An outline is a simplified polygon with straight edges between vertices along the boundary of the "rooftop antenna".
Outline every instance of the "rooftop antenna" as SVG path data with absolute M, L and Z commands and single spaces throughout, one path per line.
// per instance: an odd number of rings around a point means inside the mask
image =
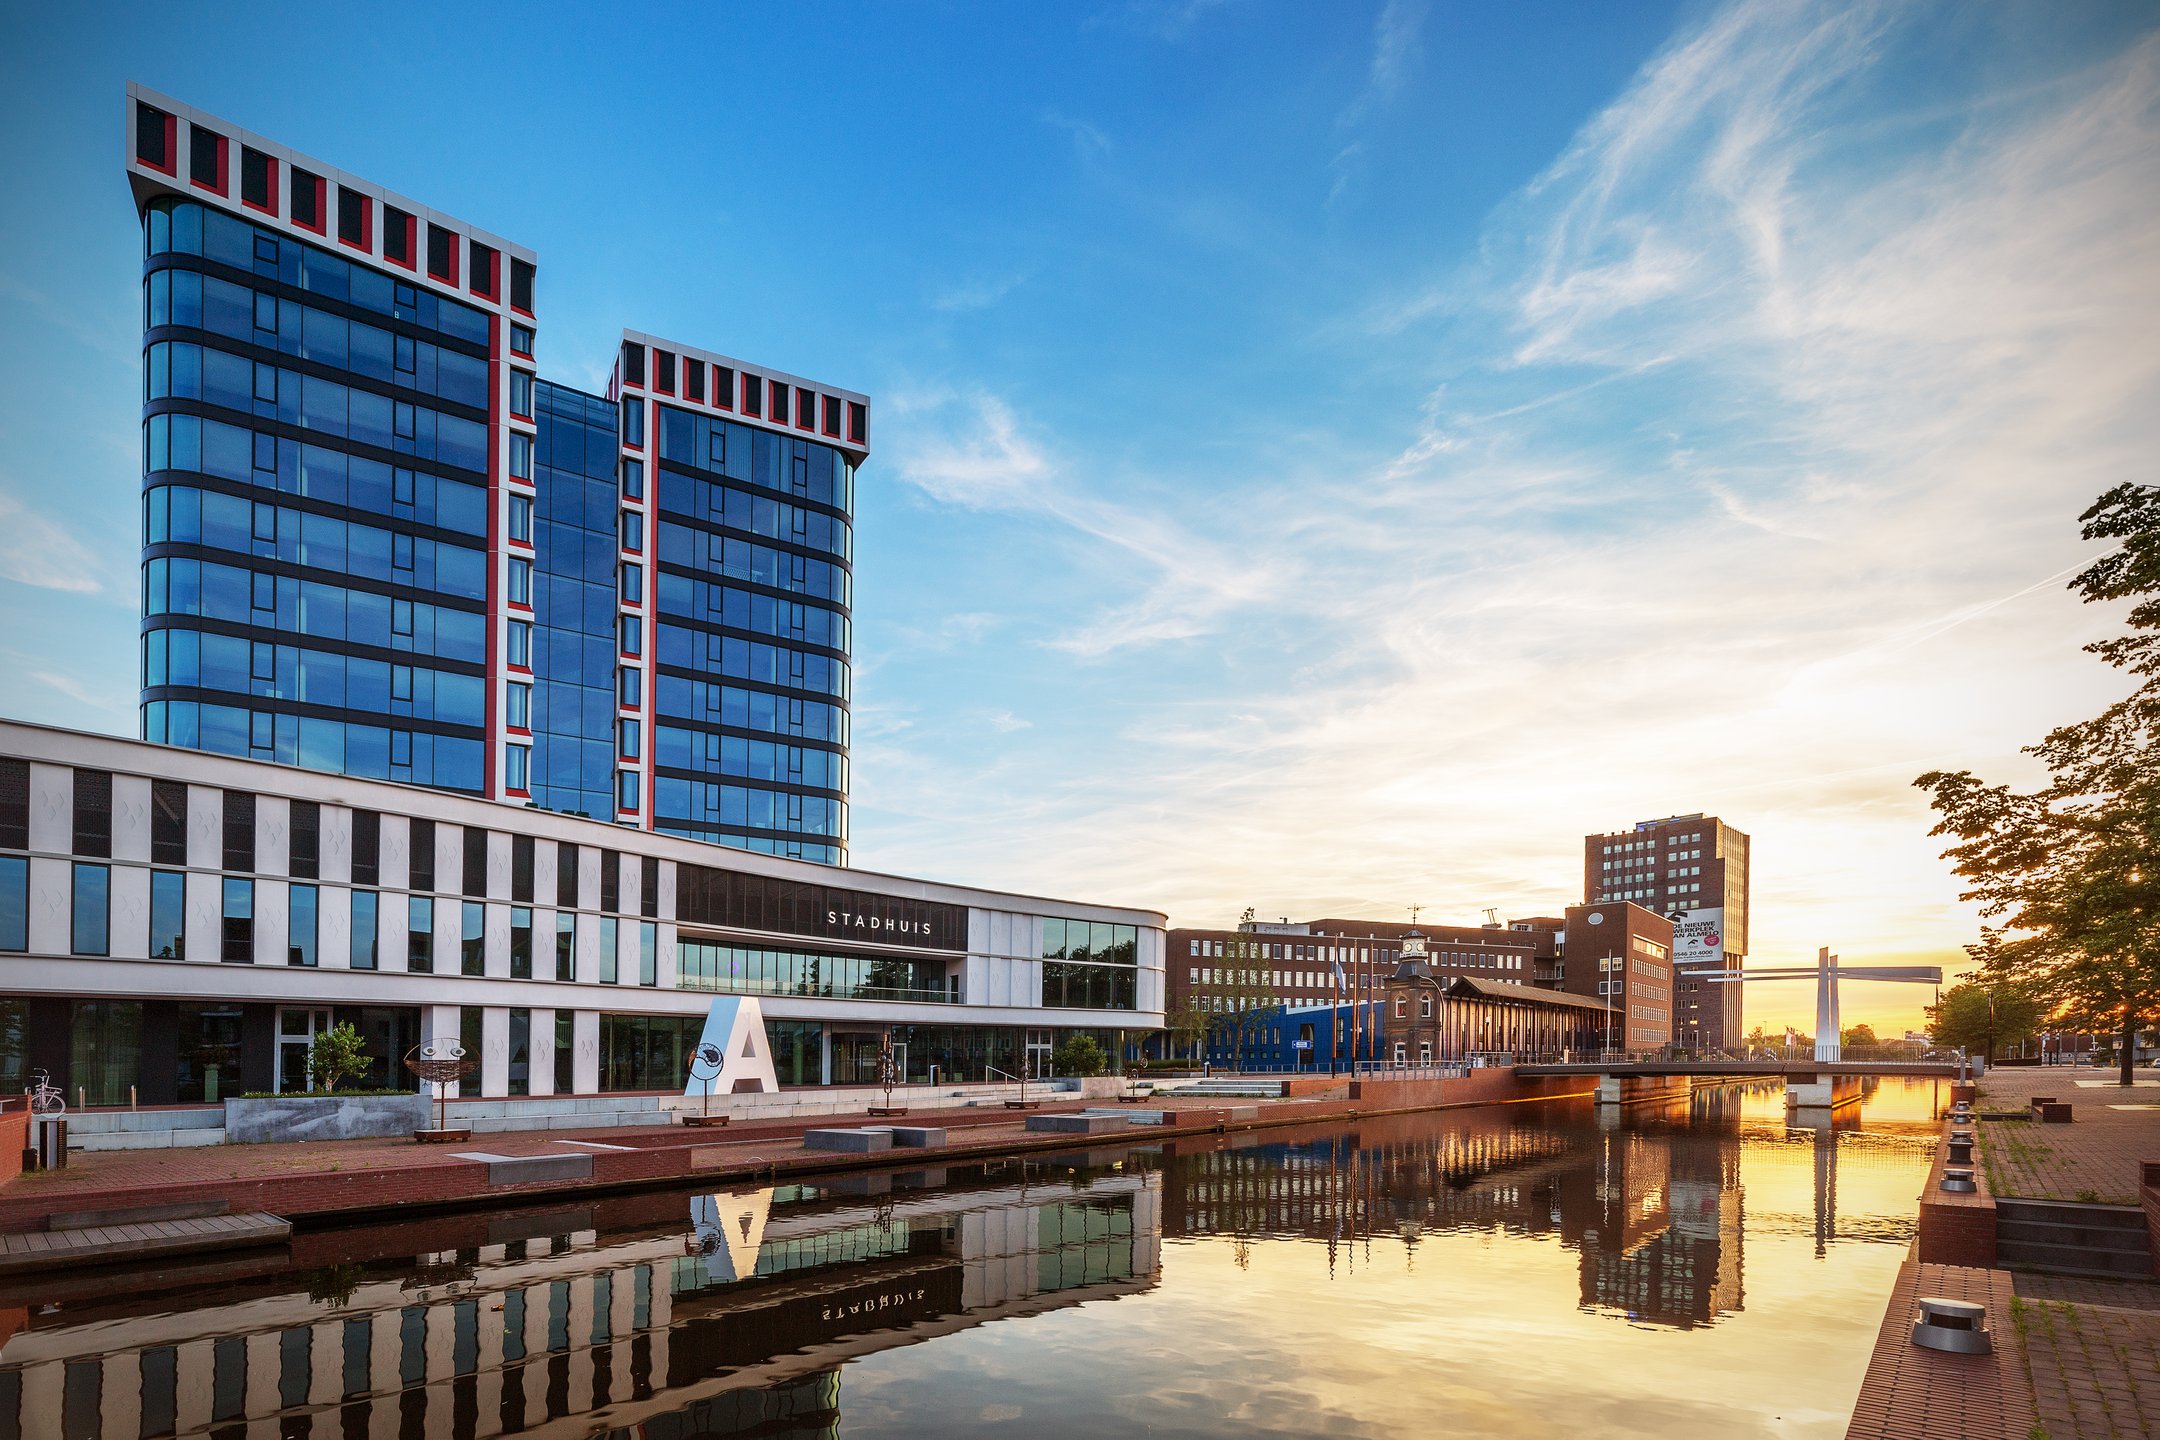
M 1419 913 L 1423 907 L 1420 905 L 1413 905 L 1410 907 L 1411 923 L 1413 927 L 1416 925 Z
M 1487 906 L 1484 910 L 1487 926 L 1497 927 L 1500 923 L 1496 907 Z

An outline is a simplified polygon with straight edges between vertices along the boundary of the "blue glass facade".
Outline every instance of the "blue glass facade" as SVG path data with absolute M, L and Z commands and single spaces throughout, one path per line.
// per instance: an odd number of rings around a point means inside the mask
M 618 625 L 615 580 L 618 505 L 615 472 L 618 451 L 616 407 L 606 399 L 544 382 L 535 385 L 535 558 L 532 713 L 532 800 L 545 808 L 609 819 L 613 815 Z
M 484 312 L 209 206 L 162 196 L 145 205 L 144 325 L 142 727 L 146 740 L 476 793 L 485 789 L 490 317 Z
M 663 404 L 658 410 L 654 750 L 654 828 L 760 852 L 839 863 L 846 845 L 851 641 L 853 464 L 837 447 Z

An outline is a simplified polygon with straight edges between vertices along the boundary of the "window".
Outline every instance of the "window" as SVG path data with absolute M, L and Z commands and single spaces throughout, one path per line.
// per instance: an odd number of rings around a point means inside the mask
M 619 911 L 619 871 L 621 856 L 614 851 L 602 851 L 600 858 L 600 909 L 607 912 Z
M 579 848 L 571 844 L 559 843 L 556 852 L 556 902 L 558 907 L 564 909 L 575 909 L 579 902 L 578 863 Z
M 351 920 L 349 932 L 349 965 L 351 969 L 372 971 L 378 968 L 379 895 L 371 891 L 354 891 L 351 897 Z
M 409 268 L 414 262 L 415 217 L 394 206 L 384 205 L 383 210 L 384 227 L 383 254 L 386 259 Z
M 138 102 L 136 116 L 136 157 L 143 163 L 170 173 L 173 163 L 170 147 L 170 128 L 173 117 L 149 105 Z
M 624 666 L 620 671 L 620 681 L 619 698 L 622 706 L 635 708 L 642 704 L 642 669 L 632 666 Z
M 470 977 L 484 975 L 485 931 L 485 905 L 477 901 L 464 901 L 461 908 L 460 974 Z
M 640 914 L 649 918 L 656 918 L 658 913 L 659 859 L 655 856 L 643 856 L 640 861 Z
M 220 959 L 222 963 L 253 964 L 253 914 L 254 884 L 252 880 L 227 878 L 223 881 L 221 915 L 222 919 Z
M 621 589 L 621 597 L 624 603 L 632 605 L 641 605 L 643 600 L 642 569 L 641 565 L 634 563 L 627 563 L 622 566 Z
M 184 782 L 155 779 L 152 783 L 152 815 L 151 860 L 156 864 L 185 866 L 187 862 L 187 787 Z
M 762 417 L 762 399 L 765 383 L 763 378 L 745 373 L 742 377 L 742 414 L 753 417 Z
M 618 776 L 618 805 L 620 812 L 635 813 L 640 809 L 640 783 L 638 771 L 633 770 L 621 770 Z
M 512 835 L 512 857 L 511 900 L 529 903 L 533 900 L 536 844 L 532 835 Z
M 826 395 L 822 397 L 822 430 L 825 435 L 837 439 L 841 433 L 841 403 L 836 396 Z
M 684 361 L 686 398 L 695 403 L 703 403 L 705 396 L 705 367 L 702 361 L 686 357 Z
M 468 239 L 468 284 L 473 293 L 489 299 L 495 296 L 498 279 L 498 251 L 474 239 Z
M 407 970 L 413 973 L 433 973 L 433 902 L 425 897 L 413 896 L 408 898 L 407 925 Z
M 531 1010 L 524 1008 L 511 1008 L 508 1013 L 507 1040 L 507 1094 L 514 1096 L 530 1095 L 530 1046 Z
M 618 979 L 618 957 L 617 952 L 618 922 L 612 917 L 603 917 L 599 922 L 599 954 L 601 983 L 614 984 Z
M 410 821 L 409 866 L 409 888 L 413 890 L 433 890 L 435 886 L 435 826 L 432 820 L 416 818 Z
M 509 405 L 513 414 L 528 417 L 533 416 L 533 397 L 534 377 L 532 373 L 514 368 L 510 371 Z
M 0 856 L 0 951 L 23 952 L 27 951 L 28 873 L 28 859 L 20 856 Z
M 778 381 L 771 381 L 769 391 L 769 418 L 777 424 L 786 424 L 789 420 L 789 404 L 790 386 Z
M 26 761 L 0 759 L 0 848 L 28 850 L 29 782 L 29 767 Z
M 73 854 L 80 856 L 110 859 L 112 831 L 112 775 L 108 772 L 77 768 L 73 773 Z
M 374 885 L 379 883 L 380 817 L 376 812 L 355 809 L 351 814 L 351 879 L 355 885 Z
M 522 494 L 511 493 L 508 498 L 508 533 L 511 540 L 528 544 L 533 543 L 533 498 Z
M 289 887 L 288 904 L 288 938 L 287 963 L 292 966 L 313 967 L 317 965 L 318 918 L 319 896 L 316 886 L 295 884 Z
M 427 227 L 427 266 L 429 276 L 452 284 L 456 284 L 456 234 L 431 223 Z
M 274 212 L 275 161 L 265 154 L 250 147 L 242 146 L 241 198 L 245 204 Z
M 642 619 L 638 615 L 620 616 L 620 654 L 627 656 L 639 656 L 642 652 Z
M 629 553 L 642 553 L 644 548 L 644 517 L 639 511 L 625 510 L 621 515 L 622 548 Z
M 510 328 L 510 346 L 513 353 L 527 357 L 532 356 L 534 349 L 534 332 L 531 327 L 514 323 Z
M 533 472 L 533 438 L 521 432 L 513 430 L 510 434 L 509 459 L 509 473 L 512 478 L 531 484 Z
M 662 350 L 654 350 L 656 388 L 660 391 L 670 394 L 674 393 L 675 371 L 676 356 L 671 352 Z
M 511 264 L 510 303 L 516 308 L 528 314 L 533 313 L 534 305 L 535 266 L 532 262 L 513 258 Z M 525 353 L 530 353 L 529 343 Z
M 621 410 L 622 414 L 621 436 L 623 445 L 627 448 L 642 448 L 644 444 L 645 405 L 641 398 L 633 396 L 623 398 Z
M 619 738 L 619 754 L 622 759 L 635 760 L 640 758 L 641 730 L 640 722 L 635 719 L 624 719 L 618 722 Z
M 506 655 L 508 664 L 527 670 L 531 670 L 531 648 L 532 626 L 530 622 L 513 620 L 508 623 L 506 629 Z
M 247 792 L 225 791 L 223 797 L 223 868 L 229 871 L 252 872 L 255 868 L 255 797 Z
M 735 391 L 735 373 L 732 368 L 715 365 L 713 369 L 713 403 L 722 408 L 732 408 Z
M 511 911 L 510 954 L 510 974 L 513 979 L 532 979 L 532 911 L 525 907 L 514 907 Z
M 575 916 L 569 913 L 558 913 L 555 943 L 555 979 L 564 982 L 575 981 Z
M 848 438 L 851 443 L 859 445 L 867 444 L 867 406 L 859 402 L 848 402 Z
M 467 897 L 482 898 L 486 897 L 488 832 L 479 828 L 467 826 L 462 830 L 462 893 Z
M 225 139 L 200 126 L 190 124 L 190 180 L 222 193 L 225 187 L 224 172 Z
M 341 185 L 338 196 L 338 237 L 340 241 L 364 249 L 371 248 L 370 222 L 371 216 L 371 202 L 369 198 Z
M 573 1093 L 575 1045 L 574 1034 L 574 1012 L 558 1008 L 554 1013 L 555 1048 L 554 1052 L 555 1094 L 566 1095 Z
M 815 396 L 813 391 L 797 386 L 794 392 L 796 421 L 798 428 L 809 429 L 815 424 Z
M 649 921 L 639 923 L 639 982 L 641 986 L 652 987 L 657 985 L 657 925 Z
M 316 879 L 319 873 L 320 827 L 320 807 L 316 802 L 294 801 L 290 804 L 289 827 L 289 874 L 295 879 Z
M 511 603 L 530 606 L 532 602 L 532 587 L 533 563 L 529 560 L 513 556 L 508 563 L 508 597 Z
M 625 384 L 642 386 L 645 382 L 645 346 L 634 342 L 625 342 L 622 351 L 622 377 Z

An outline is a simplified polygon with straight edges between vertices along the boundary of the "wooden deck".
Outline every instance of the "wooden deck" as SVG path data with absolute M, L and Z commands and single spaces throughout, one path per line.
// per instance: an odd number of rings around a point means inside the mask
M 118 1264 L 137 1259 L 187 1253 L 282 1244 L 291 1237 L 290 1222 L 260 1211 L 240 1214 L 137 1222 L 38 1232 L 0 1234 L 0 1276 L 64 1266 Z

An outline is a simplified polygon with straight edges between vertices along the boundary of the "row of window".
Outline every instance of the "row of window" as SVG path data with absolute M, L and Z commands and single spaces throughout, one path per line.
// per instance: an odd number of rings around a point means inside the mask
M 158 557 L 144 563 L 143 614 L 147 618 L 165 615 L 192 616 L 388 650 L 422 652 L 439 660 L 477 664 L 485 662 L 485 616 L 477 611 L 448 608 L 419 600 L 200 560 Z
M 477 794 L 484 786 L 484 741 L 477 739 L 186 700 L 159 700 L 143 704 L 142 738 L 148 741 L 371 779 L 379 779 Z
M 691 628 L 663 621 L 657 627 L 657 661 L 661 665 L 834 697 L 844 702 L 850 695 L 849 664 L 839 658 Z
M 844 609 L 852 604 L 852 573 L 841 564 L 662 519 L 658 527 L 657 554 L 662 570 L 663 595 L 672 569 L 698 576 L 720 576 L 812 598 L 836 602 Z
M 227 493 L 184 486 L 156 485 L 144 493 L 144 543 L 198 544 L 243 555 L 482 601 L 486 599 L 487 559 L 485 551 Z
M 843 845 L 817 841 L 794 835 L 749 834 L 724 831 L 711 824 L 694 824 L 673 818 L 664 807 L 657 807 L 651 829 L 659 833 L 750 852 L 835 866 L 846 862 Z
M 1043 1007 L 1106 1010 L 1136 1010 L 1136 971 L 1122 966 L 1080 964 L 1064 961 L 1046 961 L 1042 966 L 1041 990 Z
M 816 951 L 683 940 L 678 943 L 678 984 L 683 988 L 760 995 L 814 996 L 825 998 L 959 1003 L 959 974 L 949 975 L 944 961 L 918 961 L 902 957 L 845 955 Z
M 488 342 L 488 313 L 428 289 L 400 281 L 369 265 L 348 260 L 331 250 L 273 233 L 214 207 L 161 197 L 145 208 L 145 255 L 191 254 L 275 279 L 286 285 L 420 325 L 482 346 Z M 373 199 L 340 186 L 337 239 L 366 250 L 372 242 Z M 412 215 L 384 206 L 388 222 L 384 234 L 384 258 L 409 266 Z M 511 303 L 530 314 L 533 267 L 527 261 L 511 261 Z M 295 221 L 316 229 L 318 220 L 301 221 L 296 205 Z
M 741 372 L 739 392 L 734 369 L 683 356 L 684 399 L 704 403 L 706 369 L 712 372 L 712 404 L 728 410 L 739 405 L 742 414 L 785 424 L 792 422 L 805 431 L 819 429 L 835 440 L 841 436 L 842 399 L 779 380 Z M 619 370 L 624 384 L 645 387 L 645 345 L 625 341 Z M 657 394 L 674 395 L 676 355 L 668 350 L 654 349 L 654 389 Z M 852 444 L 867 445 L 867 406 L 853 401 L 845 403 L 848 438 Z
M 822 749 L 687 730 L 662 724 L 656 730 L 654 758 L 657 765 L 676 770 L 695 771 L 844 792 L 848 789 L 848 757 Z
M 253 697 L 477 728 L 485 724 L 485 683 L 482 677 L 226 635 L 179 629 L 158 629 L 143 635 L 142 683 L 146 687 L 204 688 Z
M 340 439 L 473 472 L 485 472 L 488 461 L 488 432 L 485 424 L 339 382 L 233 356 L 213 348 L 177 345 L 153 348 L 171 361 L 166 368 L 152 368 L 146 380 L 152 399 L 191 399 Z M 180 451 L 170 460 L 171 468 L 189 469 Z M 203 467 L 209 473 L 222 473 L 209 464 Z
M 167 326 L 185 327 L 359 376 L 484 412 L 490 405 L 489 363 L 485 357 L 258 289 L 185 268 L 161 268 L 144 277 L 144 317 L 146 330 Z M 157 376 L 202 372 L 202 361 L 184 361 L 176 352 L 204 347 L 160 341 L 146 353 L 151 399 L 159 393 Z
M 849 713 L 845 707 L 793 696 L 661 674 L 656 681 L 656 712 L 659 716 L 832 742 L 845 748 L 850 741 Z
M 826 446 L 721 419 L 661 406 L 659 442 L 660 461 L 734 479 L 852 513 L 854 471 L 844 455 Z
M 156 451 L 171 465 L 176 423 L 183 443 L 193 447 L 181 468 L 304 499 L 308 507 L 350 507 L 372 520 L 397 520 L 469 536 L 484 535 L 488 516 L 486 487 L 411 467 L 394 465 L 325 446 L 268 435 L 191 416 L 155 417 L 149 422 Z M 205 450 L 204 431 L 211 435 Z
M 756 631 L 794 642 L 820 646 L 845 652 L 851 648 L 851 622 L 847 616 L 813 603 L 776 597 L 663 570 L 659 577 L 658 611 L 732 629 Z
M 848 560 L 852 558 L 852 529 L 844 518 L 721 483 L 695 478 L 665 469 L 659 477 L 659 508 L 663 514 L 708 526 L 778 540 Z
M 655 778 L 655 814 L 689 829 L 682 832 L 703 839 L 702 827 L 794 832 L 806 836 L 822 836 L 844 841 L 846 837 L 846 801 L 825 796 L 778 792 L 741 785 L 694 781 L 661 774 Z

